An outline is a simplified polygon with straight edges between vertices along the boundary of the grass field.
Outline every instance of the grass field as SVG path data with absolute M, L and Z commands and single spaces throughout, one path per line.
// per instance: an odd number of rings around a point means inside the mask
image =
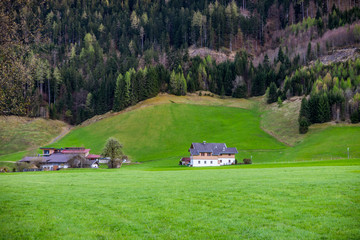
M 156 171 L 130 170 L 132 166 L 114 170 L 101 169 L 91 170 L 86 169 L 54 172 L 1 174 L 0 179 L 2 212 L 0 216 L 1 239 L 229 239 L 360 239 L 360 160 L 353 160 L 354 166 L 336 166 L 276 168 L 249 168 L 241 166 L 235 169 L 203 169 L 199 171 Z
M 0 160 L 13 161 L 21 159 L 23 156 L 25 154 L 32 150 L 36 151 L 39 146 L 49 143 L 50 140 L 54 138 L 62 132 L 67 126 L 64 122 L 52 120 L 47 120 L 40 118 L 33 118 L 10 116 L 0 116 Z
M 201 142 L 205 140 L 208 142 L 226 142 L 227 146 L 242 149 L 284 149 L 286 146 L 260 129 L 260 119 L 258 114 L 254 111 L 231 107 L 191 105 L 192 104 L 178 104 L 173 103 L 146 107 L 105 119 L 86 126 L 75 129 L 58 142 L 52 145 L 57 147 L 68 146 L 85 146 L 91 148 L 92 152 L 100 153 L 108 137 L 115 137 L 124 144 L 124 151 L 135 161 L 144 161 L 162 159 L 189 155 L 187 151 L 192 142 Z
M 307 135 L 287 137 L 295 133 L 292 128 L 296 125 L 296 102 L 286 103 L 280 110 L 274 106 L 261 107 L 261 99 L 242 100 L 192 96 L 180 97 L 162 95 L 139 104 L 119 114 L 109 113 L 105 116 L 98 116 L 75 128 L 61 140 L 51 145 L 56 147 L 83 146 L 92 149 L 91 153 L 100 153 L 108 137 L 117 137 L 124 145 L 124 150 L 134 162 L 140 160 L 140 164 L 125 165 L 120 169 L 73 169 L 50 172 L 16 173 L 0 174 L 0 205 L 2 209 L 0 216 L 1 239 L 360 239 L 360 125 L 349 126 L 313 125 Z M 216 167 L 192 168 L 177 165 L 180 157 L 190 155 L 187 151 L 191 142 L 203 142 L 225 142 L 230 147 L 237 147 L 240 153 L 236 156 L 239 160 L 252 157 L 254 164 Z M 20 151 L 27 146 L 15 138 L 6 145 L 12 150 L 0 156 L 0 160 L 13 161 L 20 159 L 28 151 Z M 18 136 L 27 141 L 34 135 L 28 134 Z M 12 162 L 1 162 L 7 166 L 12 167 Z M 346 159 L 349 146 L 351 159 Z M 15 148 L 17 141 L 22 148 Z M 42 130 L 40 126 L 33 131 Z M 43 141 L 51 136 L 44 136 Z
M 223 106 L 208 106 L 188 104 L 167 103 L 169 104 L 152 105 L 103 119 L 88 125 L 78 127 L 58 142 L 52 145 L 57 147 L 70 146 L 83 146 L 91 148 L 92 152 L 100 153 L 108 137 L 117 137 L 124 145 L 124 151 L 134 161 L 162 160 L 164 165 L 175 166 L 181 156 L 189 156 L 187 150 L 192 142 L 201 142 L 205 140 L 209 142 L 225 142 L 229 146 L 237 147 L 239 153 L 236 157 L 240 160 L 253 157 L 253 163 L 278 162 L 347 158 L 347 147 L 350 147 L 350 157 L 360 157 L 360 129 L 359 125 L 343 127 L 321 125 L 321 127 L 316 125 L 312 126 L 309 133 L 300 138 L 295 136 L 292 141 L 295 145 L 291 148 L 265 132 L 261 128 L 261 121 L 269 123 L 277 120 L 268 117 L 268 110 L 265 117 L 259 118 L 262 113 L 258 108 L 246 109 Z M 285 122 L 281 120 L 274 129 L 282 127 L 287 128 Z M 292 130 L 284 130 L 283 137 L 290 134 Z M 275 115 L 285 114 L 281 112 Z M 295 127 L 290 124 L 289 128 Z

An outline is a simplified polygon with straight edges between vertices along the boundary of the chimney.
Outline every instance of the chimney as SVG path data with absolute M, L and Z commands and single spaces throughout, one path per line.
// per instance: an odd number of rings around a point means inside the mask
M 206 141 L 203 141 L 204 146 L 206 143 Z

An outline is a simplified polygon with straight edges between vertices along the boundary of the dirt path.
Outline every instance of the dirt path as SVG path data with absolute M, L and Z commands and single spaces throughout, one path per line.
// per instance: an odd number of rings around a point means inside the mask
M 69 125 L 64 127 L 63 126 L 62 131 L 58 136 L 53 139 L 48 143 L 45 145 L 48 145 L 56 142 L 71 131 L 72 127 Z

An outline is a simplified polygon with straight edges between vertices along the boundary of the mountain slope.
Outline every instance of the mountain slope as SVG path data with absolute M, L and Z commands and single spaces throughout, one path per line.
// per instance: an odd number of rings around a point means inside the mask
M 42 118 L 33 118 L 10 116 L 8 117 L 0 116 L 0 156 L 16 152 L 28 150 L 32 149 L 36 149 L 40 146 L 48 143 L 62 132 L 69 128 L 66 123 L 56 120 L 46 120 Z

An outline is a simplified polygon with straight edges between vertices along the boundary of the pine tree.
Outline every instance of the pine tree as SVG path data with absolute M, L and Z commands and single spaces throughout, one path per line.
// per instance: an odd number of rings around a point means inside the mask
M 307 55 L 306 56 L 307 62 L 310 62 L 312 59 L 312 55 L 311 42 L 308 43 L 307 51 Z
M 307 118 L 303 117 L 302 116 L 299 120 L 299 132 L 300 134 L 304 134 L 308 132 L 308 128 L 310 124 Z
M 310 125 L 310 119 L 309 105 L 307 99 L 304 97 L 302 100 L 301 107 L 299 115 L 299 133 L 304 134 L 308 132 L 308 128 Z
M 171 73 L 170 78 L 170 92 L 173 94 L 177 94 L 178 90 L 178 88 L 177 77 L 175 72 L 174 69 Z
M 180 94 L 182 95 L 186 95 L 187 91 L 187 85 L 186 80 L 183 74 L 184 73 L 181 73 L 179 81 L 179 86 Z
M 276 84 L 273 81 L 270 85 L 270 86 L 267 91 L 267 103 L 269 103 L 269 104 L 277 101 L 277 97 L 278 97 Z
M 301 105 L 299 116 L 299 120 L 302 117 L 304 117 L 309 120 L 310 116 L 309 108 L 309 104 L 308 101 L 305 96 L 302 100 Z
M 224 99 L 225 95 L 224 85 L 222 85 L 220 95 L 222 99 L 223 97 Z
M 310 119 L 309 119 L 311 123 L 319 123 L 320 121 L 318 111 L 319 100 L 319 96 L 315 93 L 313 94 L 312 94 L 310 98 L 308 103 L 310 116 L 309 115 Z
M 113 110 L 117 112 L 123 109 L 124 100 L 124 96 L 122 91 L 124 90 L 124 81 L 123 76 L 124 75 L 120 74 L 119 75 L 116 82 L 115 96 L 114 97 Z
M 322 123 L 326 122 L 330 120 L 330 108 L 327 96 L 325 95 L 321 96 L 320 96 L 319 100 L 318 109 L 318 120 L 321 124 Z

